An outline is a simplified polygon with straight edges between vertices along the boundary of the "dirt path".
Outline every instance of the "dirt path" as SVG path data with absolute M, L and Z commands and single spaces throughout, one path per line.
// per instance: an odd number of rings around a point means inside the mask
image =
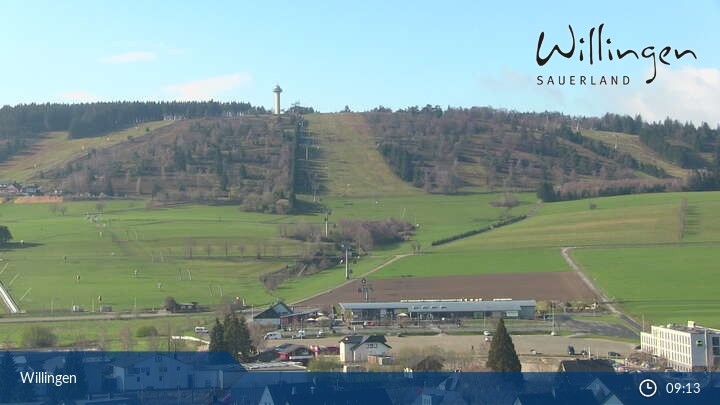
M 328 289 L 297 301 L 292 303 L 292 305 L 302 304 L 303 302 L 310 301 L 320 296 L 331 293 L 336 290 L 352 283 L 357 282 L 359 278 L 363 278 L 393 263 L 398 260 L 413 255 L 411 254 L 403 254 L 399 255 L 395 255 L 390 259 L 379 265 L 367 272 L 363 274 L 358 278 L 352 278 L 338 285 L 332 287 Z
M 570 255 L 573 247 L 564 247 L 561 251 L 563 258 L 568 264 L 579 276 L 587 286 L 589 288 L 596 294 L 612 313 L 616 314 L 622 319 L 631 327 L 637 331 L 641 331 L 641 325 L 626 314 L 618 309 L 609 298 L 604 293 L 601 289 L 597 287 L 591 279 L 583 272 L 581 267 L 574 260 Z

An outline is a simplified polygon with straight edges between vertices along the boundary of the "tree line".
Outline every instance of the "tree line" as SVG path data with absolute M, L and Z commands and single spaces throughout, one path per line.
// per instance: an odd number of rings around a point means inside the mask
M 14 106 L 5 106 L 0 109 L 0 160 L 5 160 L 25 149 L 30 144 L 26 140 L 35 138 L 41 133 L 53 131 L 68 131 L 70 138 L 78 138 L 98 136 L 144 122 L 168 119 L 230 116 L 245 114 L 263 114 L 267 112 L 263 107 L 257 107 L 245 102 L 220 102 L 211 100 L 209 101 L 190 101 L 144 102 L 136 101 L 114 102 L 101 102 L 74 104 L 51 103 L 39 104 L 22 104 Z
M 475 235 L 487 232 L 496 228 L 512 224 L 520 221 L 526 218 L 526 215 L 520 215 L 505 219 L 496 221 L 489 225 L 485 227 L 467 231 L 465 232 L 448 237 L 432 241 L 431 244 L 433 246 L 437 246 L 448 243 Z
M 637 160 L 629 154 L 620 152 L 616 149 L 611 147 L 604 142 L 584 136 L 579 132 L 572 131 L 569 126 L 565 125 L 555 130 L 554 134 L 558 136 L 592 151 L 598 155 L 611 159 L 626 167 L 643 172 L 657 178 L 665 178 L 670 177 L 665 170 L 653 164 L 642 162 Z
M 639 115 L 634 118 L 615 114 L 607 114 L 602 117 L 593 121 L 592 125 L 597 129 L 606 131 L 623 132 L 640 136 L 640 141 L 664 158 L 684 168 L 692 169 L 718 167 L 720 152 L 720 127 L 712 128 L 706 123 L 695 125 L 688 122 L 684 123 L 668 118 L 662 121 L 654 122 L 645 122 Z M 713 158 L 709 160 L 702 157 L 703 153 L 711 154 Z

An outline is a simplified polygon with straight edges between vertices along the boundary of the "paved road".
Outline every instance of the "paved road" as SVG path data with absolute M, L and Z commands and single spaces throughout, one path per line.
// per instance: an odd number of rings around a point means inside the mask
M 110 320 L 125 319 L 148 318 L 155 318 L 177 316 L 199 315 L 204 313 L 140 313 L 136 314 L 128 313 L 119 314 L 115 313 L 103 314 L 71 315 L 47 316 L 22 316 L 0 317 L 0 324 L 5 323 L 20 323 L 43 322 L 76 321 Z
M 575 248 L 572 247 L 564 247 L 561 251 L 563 257 L 570 266 L 579 276 L 588 287 L 598 296 L 611 312 L 617 315 L 627 323 L 632 328 L 639 332 L 642 329 L 639 323 L 617 308 L 613 303 L 604 293 L 601 289 L 597 287 L 591 279 L 583 272 L 581 267 L 574 260 L 570 255 L 571 250 Z

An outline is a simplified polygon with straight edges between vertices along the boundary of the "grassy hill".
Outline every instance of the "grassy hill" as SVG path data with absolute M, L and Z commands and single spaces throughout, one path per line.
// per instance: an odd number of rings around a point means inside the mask
M 3 204 L 0 209 L 3 222 L 11 228 L 16 240 L 27 241 L 26 247 L 6 250 L 2 255 L 8 266 L 0 277 L 18 298 L 25 295 L 20 307 L 29 311 L 47 311 L 51 305 L 62 311 L 75 304 L 92 310 L 98 295 L 103 297 L 102 303 L 120 309 L 158 307 L 168 294 L 180 300 L 196 300 L 202 303 L 217 304 L 225 297 L 240 297 L 259 305 L 280 298 L 295 300 L 343 282 L 343 268 L 330 269 L 312 276 L 288 281 L 272 292 L 267 291 L 259 280 L 260 275 L 291 264 L 315 245 L 280 237 L 278 230 L 281 225 L 300 223 L 322 224 L 322 215 L 301 215 L 287 216 L 241 212 L 236 205 L 220 206 L 182 205 L 151 209 L 143 199 L 137 200 L 114 200 L 106 203 L 88 202 L 65 202 L 65 213 L 49 205 Z M 375 148 L 372 138 L 358 115 L 311 115 L 308 121 L 322 153 L 315 158 L 327 171 L 327 187 L 322 203 L 332 210 L 331 227 L 346 219 L 383 219 L 392 217 L 418 224 L 416 239 L 422 246 L 429 246 L 431 241 L 487 225 L 506 213 L 506 209 L 489 205 L 500 197 L 493 194 L 473 194 L 454 196 L 430 195 L 403 182 L 392 173 Z M 118 141 L 97 152 L 100 156 L 116 156 L 102 162 L 96 169 L 102 173 L 113 163 L 119 163 L 124 170 L 131 171 L 142 149 L 155 151 L 158 156 L 180 139 L 184 145 L 210 144 L 217 128 L 224 129 L 222 122 L 206 119 L 203 126 L 192 126 L 196 121 L 175 123 L 131 140 L 114 134 L 109 139 Z M 243 146 L 246 159 L 276 154 L 282 143 L 267 143 L 264 139 L 266 132 L 242 131 L 256 136 L 237 139 L 238 125 L 248 120 L 232 120 L 233 135 L 216 143 L 238 140 Z M 412 251 L 409 242 L 373 251 L 353 266 L 357 276 L 395 255 Z M 244 162 L 246 173 L 245 185 L 262 183 L 261 161 Z M 58 171 L 70 161 L 76 164 L 88 161 L 85 156 L 59 154 L 55 166 Z M 153 161 L 143 179 L 144 184 L 163 181 L 157 162 Z M 125 186 L 123 178 L 111 177 L 115 191 L 133 194 L 133 176 Z M 529 211 L 535 198 L 525 193 L 515 211 L 519 213 Z M 166 191 L 178 175 L 168 168 L 162 187 Z M 62 150 L 72 150 L 80 141 L 100 143 L 108 139 L 94 138 L 69 142 Z M 202 186 L 217 184 L 216 176 L 204 176 Z M 250 131 L 263 123 L 257 121 L 249 125 Z M 196 167 L 204 163 L 194 155 Z
M 320 163 L 322 178 L 326 179 L 323 183 L 323 189 L 328 196 L 363 197 L 398 195 L 421 195 L 421 191 L 402 181 L 391 169 L 378 153 L 376 141 L 366 121 L 362 115 L 350 113 L 340 113 L 336 114 L 311 114 L 307 116 L 311 137 L 315 141 L 316 149 L 313 155 Z
M 322 225 L 324 214 L 278 215 L 277 200 L 288 197 L 294 176 L 313 176 L 319 183 L 319 203 L 331 211 L 329 228 L 333 230 L 345 219 L 377 220 L 393 217 L 416 225 L 414 240 L 374 249 L 352 264 L 353 277 L 359 277 L 394 257 L 411 253 L 416 242 L 425 254 L 407 256 L 372 274 L 376 278 L 563 271 L 570 270 L 560 254 L 561 247 L 577 247 L 571 254 L 605 291 L 631 313 L 655 322 L 681 322 L 683 316 L 720 327 L 719 304 L 712 303 L 712 286 L 717 285 L 712 266 L 720 240 L 720 193 L 671 193 L 599 198 L 547 204 L 522 222 L 432 248 L 432 241 L 484 227 L 504 216 L 529 213 L 537 201 L 533 192 L 517 193 L 518 205 L 510 210 L 491 203 L 503 197 L 483 190 L 499 186 L 488 175 L 504 181 L 506 190 L 531 186 L 546 168 L 558 179 L 571 180 L 573 166 L 603 167 L 615 174 L 646 178 L 650 175 L 622 166 L 618 160 L 556 134 L 547 138 L 538 122 L 520 120 L 495 126 L 488 117 L 457 127 L 431 119 L 421 126 L 405 116 L 399 126 L 382 126 L 366 114 L 308 114 L 302 139 L 295 138 L 298 121 L 267 116 L 189 120 L 169 124 L 159 122 L 98 138 L 66 140 L 63 133 L 50 134 L 28 155 L 0 165 L 0 177 L 19 180 L 44 178 L 69 184 L 83 179 L 100 191 L 109 178 L 116 193 L 139 197 L 135 200 L 66 202 L 62 212 L 49 205 L 0 204 L 0 222 L 9 226 L 16 240 L 26 242 L 0 252 L 7 266 L 0 277 L 28 311 L 46 311 L 51 305 L 66 310 L 75 304 L 90 309 L 101 295 L 105 304 L 121 309 L 157 307 L 168 294 L 184 301 L 218 304 L 229 297 L 240 297 L 259 305 L 280 298 L 293 302 L 343 282 L 343 266 L 283 282 L 275 291 L 266 291 L 259 275 L 288 266 L 320 244 L 280 237 L 279 226 L 302 223 Z M 656 156 L 632 135 L 619 135 L 618 149 L 633 159 L 660 167 L 671 175 L 684 176 L 685 170 Z M 434 185 L 414 184 L 384 153 L 417 160 L 411 166 L 428 175 Z M 461 180 L 453 195 L 437 194 L 440 176 L 450 173 Z M 229 202 L 233 205 L 168 204 L 160 209 L 147 200 L 196 200 Z M 386 140 L 409 141 L 410 155 L 379 147 Z M 609 146 L 616 134 L 596 131 L 582 133 Z M 414 135 L 408 128 L 454 134 L 448 138 Z M 558 146 L 574 159 L 550 155 L 552 147 Z M 314 197 L 306 190 L 297 199 L 308 203 Z M 575 171 L 579 180 L 595 177 Z M 221 185 L 223 173 L 228 180 L 226 191 Z
M 716 286 L 720 283 L 720 276 L 714 269 L 720 246 L 720 223 L 714 213 L 720 208 L 720 192 L 672 193 L 613 197 L 546 204 L 536 215 L 522 222 L 435 248 L 427 256 L 402 259 L 374 274 L 378 279 L 405 276 L 433 276 L 455 274 L 550 271 L 569 270 L 560 253 L 561 247 L 576 247 L 571 254 L 607 294 L 633 315 L 655 323 L 678 322 L 691 319 L 716 327 L 720 326 L 720 304 L 714 298 Z M 683 215 L 683 200 L 688 202 Z
M 50 179 L 45 179 L 45 173 L 58 169 L 75 160 L 87 155 L 90 151 L 110 147 L 128 141 L 128 137 L 138 139 L 151 136 L 155 130 L 166 126 L 172 123 L 171 121 L 154 121 L 145 123 L 120 131 L 112 132 L 100 137 L 73 139 L 69 138 L 67 131 L 53 132 L 43 134 L 40 140 L 36 142 L 25 152 L 15 156 L 7 161 L 0 163 L 0 174 L 3 179 L 9 179 L 22 182 L 33 181 L 48 184 Z

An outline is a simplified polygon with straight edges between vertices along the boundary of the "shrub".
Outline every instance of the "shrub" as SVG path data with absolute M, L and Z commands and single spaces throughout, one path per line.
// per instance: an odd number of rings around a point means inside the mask
M 327 372 L 338 371 L 342 370 L 342 366 L 335 360 L 321 356 L 311 359 L 308 365 L 308 370 L 312 372 Z
M 138 338 L 159 336 L 158 335 L 158 331 L 155 326 L 149 325 L 145 325 L 138 328 L 135 334 Z
M 32 326 L 23 331 L 22 340 L 23 346 L 30 347 L 52 347 L 56 345 L 57 341 L 57 336 L 48 328 L 40 326 Z

